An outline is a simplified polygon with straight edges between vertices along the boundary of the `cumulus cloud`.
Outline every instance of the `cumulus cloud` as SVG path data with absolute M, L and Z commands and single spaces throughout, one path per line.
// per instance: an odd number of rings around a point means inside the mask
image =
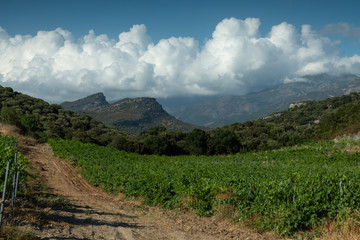
M 9 36 L 7 32 L 0 27 L 0 84 L 12 87 L 19 91 L 53 102 L 59 102 L 76 99 L 102 90 L 109 99 L 144 96 L 163 97 L 185 95 L 235 94 L 239 95 L 252 91 L 257 91 L 291 81 L 298 81 L 303 75 L 322 73 L 347 73 L 360 74 L 360 57 L 356 55 L 344 58 L 340 57 L 337 44 L 329 39 L 312 30 L 310 25 L 304 25 L 299 32 L 293 25 L 285 22 L 272 27 L 271 31 L 263 37 L 259 31 L 260 20 L 255 18 L 240 19 L 228 18 L 220 22 L 216 27 L 210 39 L 202 46 L 193 38 L 173 37 L 154 43 L 148 33 L 145 25 L 135 25 L 127 32 L 120 33 L 117 40 L 110 39 L 105 35 L 98 35 L 92 30 L 80 39 L 75 39 L 70 32 L 59 28 L 52 31 L 39 31 L 35 36 L 25 35 Z

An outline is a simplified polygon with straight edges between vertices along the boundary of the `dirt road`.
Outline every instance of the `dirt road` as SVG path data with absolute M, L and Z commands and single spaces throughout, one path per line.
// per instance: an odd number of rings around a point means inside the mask
M 0 129 L 3 134 L 16 136 L 19 140 L 19 150 L 31 161 L 31 165 L 38 170 L 41 178 L 49 188 L 50 192 L 58 196 L 63 196 L 56 202 L 63 201 L 63 207 L 40 207 L 41 203 L 34 209 L 27 209 L 30 215 L 37 217 L 39 224 L 35 225 L 22 222 L 22 229 L 34 233 L 38 239 L 130 239 L 202 239 L 206 240 L 217 239 L 252 239 L 256 240 L 265 239 L 276 239 L 270 234 L 261 235 L 238 225 L 233 225 L 230 220 L 218 221 L 213 218 L 200 218 L 190 212 L 166 211 L 152 207 L 146 207 L 135 201 L 125 200 L 119 196 L 109 195 L 87 183 L 69 163 L 53 155 L 51 148 L 48 144 L 38 144 L 32 139 L 21 136 L 13 127 L 3 126 Z

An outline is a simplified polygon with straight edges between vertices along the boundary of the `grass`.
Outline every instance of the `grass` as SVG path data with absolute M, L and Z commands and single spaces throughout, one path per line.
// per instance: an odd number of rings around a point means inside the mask
M 56 206 L 56 208 L 63 210 L 63 209 L 68 210 L 72 209 L 73 208 L 72 205 L 69 200 L 65 199 L 63 196 L 59 196 L 53 195 L 48 199 Z
M 317 237 L 313 239 L 318 240 L 340 240 L 338 239 L 345 240 L 356 240 L 360 239 L 360 210 L 358 210 L 348 215 L 346 219 L 337 219 L 337 221 L 329 222 L 325 223 L 319 231 L 323 232 L 322 233 L 321 237 Z
M 21 231 L 18 227 L 12 225 L 12 224 L 5 221 L 5 223 L 2 227 L 0 231 L 0 239 L 23 240 L 30 240 L 35 239 L 35 238 L 34 234 Z

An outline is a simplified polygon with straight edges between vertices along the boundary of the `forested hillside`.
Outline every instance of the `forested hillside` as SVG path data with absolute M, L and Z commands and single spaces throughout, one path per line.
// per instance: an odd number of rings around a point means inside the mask
M 2 123 L 15 125 L 19 127 L 23 133 L 34 136 L 34 137 L 39 139 L 46 138 L 55 138 L 57 137 L 69 139 L 76 139 L 85 142 L 89 142 L 96 143 L 100 145 L 106 145 L 110 143 L 115 135 L 122 135 L 124 134 L 115 128 L 107 126 L 101 122 L 97 121 L 86 115 L 81 115 L 74 112 L 62 109 L 60 105 L 52 104 L 51 105 L 44 101 L 15 91 L 8 87 L 0 87 L 0 102 L 1 106 L 0 117 Z

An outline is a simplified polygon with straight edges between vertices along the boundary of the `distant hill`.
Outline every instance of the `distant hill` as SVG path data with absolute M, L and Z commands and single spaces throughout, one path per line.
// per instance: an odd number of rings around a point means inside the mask
M 183 122 L 168 114 L 156 100 L 155 98 L 142 97 L 140 98 L 126 98 L 111 104 L 107 103 L 103 94 L 102 93 L 98 93 L 73 102 L 65 102 L 60 105 L 65 109 L 71 110 L 80 113 L 84 113 L 106 124 L 114 126 L 123 131 L 132 134 L 139 134 L 140 132 L 148 129 L 154 127 L 162 126 L 172 130 L 189 131 L 197 127 L 197 126 Z
M 173 112 L 170 108 L 168 111 L 177 118 L 183 121 L 198 125 L 214 128 L 238 122 L 243 122 L 251 120 L 255 120 L 264 117 L 270 113 L 287 109 L 291 103 L 306 100 L 321 100 L 335 96 L 339 96 L 353 92 L 360 91 L 360 78 L 354 75 L 343 75 L 338 77 L 325 74 L 311 76 L 305 76 L 303 82 L 295 82 L 284 84 L 278 87 L 257 93 L 250 94 L 243 96 L 227 96 L 214 99 L 180 109 L 175 109 Z M 167 107 L 166 101 L 163 101 L 163 105 Z
M 75 112 L 82 113 L 86 112 L 86 111 L 95 107 L 104 106 L 109 104 L 106 100 L 106 99 L 103 93 L 97 93 L 92 95 L 91 95 L 82 99 L 77 100 L 72 102 L 64 102 L 60 105 L 65 109 L 70 110 Z

